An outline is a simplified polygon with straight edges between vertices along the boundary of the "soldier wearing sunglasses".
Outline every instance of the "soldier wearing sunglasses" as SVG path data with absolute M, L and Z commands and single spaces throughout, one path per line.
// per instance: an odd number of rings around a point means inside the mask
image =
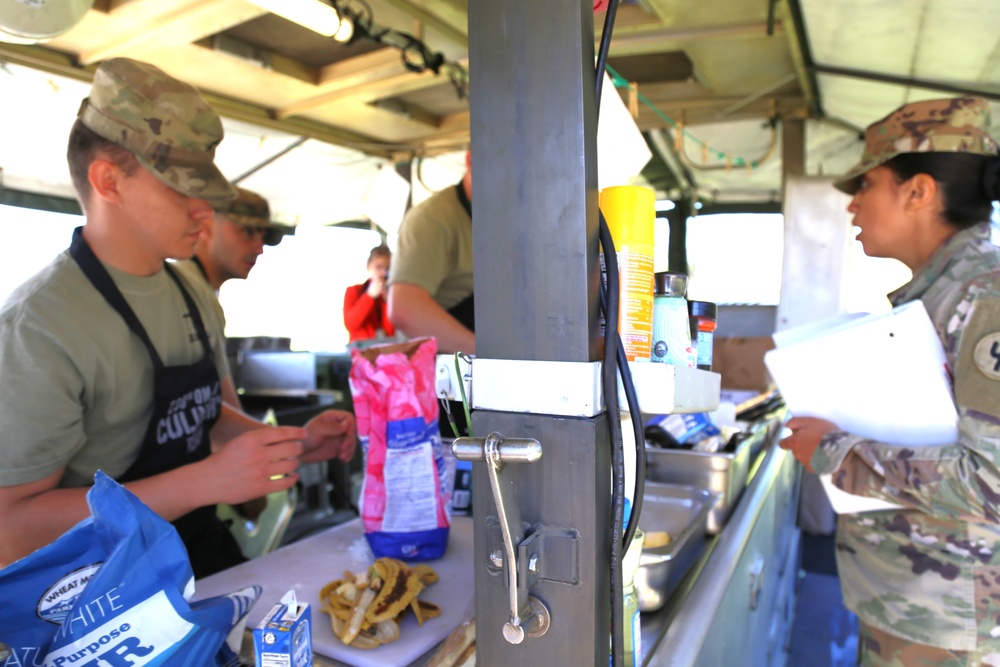
M 271 221 L 269 206 L 266 200 L 257 193 L 237 187 L 238 198 L 214 205 L 214 220 L 197 244 L 195 254 L 191 261 L 216 293 L 225 281 L 232 279 L 246 279 L 263 251 L 264 246 L 274 246 L 280 243 L 285 231 Z

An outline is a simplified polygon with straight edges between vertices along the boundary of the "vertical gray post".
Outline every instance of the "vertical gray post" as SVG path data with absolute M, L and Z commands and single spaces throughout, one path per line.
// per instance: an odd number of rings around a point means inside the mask
M 481 358 L 586 362 L 598 360 L 597 322 L 598 308 L 596 139 L 593 12 L 591 0 L 469 0 L 469 15 L 477 356 Z M 578 419 L 478 410 L 473 415 L 473 428 L 480 438 L 493 430 L 507 436 L 539 439 L 544 455 L 536 464 L 512 466 L 508 472 L 523 522 L 534 527 L 545 526 L 576 534 L 577 581 L 569 584 L 540 580 L 530 590 L 551 612 L 551 627 L 545 635 L 510 645 L 501 632 L 510 612 L 504 578 L 489 572 L 487 522 L 497 513 L 483 463 L 474 466 L 477 663 L 486 667 L 516 665 L 607 665 L 610 592 L 610 457 L 606 418 Z
M 782 140 L 782 193 L 784 194 L 785 185 L 790 178 L 799 177 L 805 175 L 806 125 L 805 120 L 797 119 L 784 119 L 781 124 Z

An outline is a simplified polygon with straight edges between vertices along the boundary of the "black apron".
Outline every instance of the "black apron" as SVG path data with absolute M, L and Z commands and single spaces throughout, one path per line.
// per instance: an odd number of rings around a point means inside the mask
M 209 432 L 220 415 L 222 405 L 220 380 L 214 361 L 214 356 L 199 310 L 170 266 L 164 263 L 164 269 L 180 290 L 204 353 L 202 360 L 190 365 L 164 366 L 144 328 L 104 267 L 83 238 L 82 227 L 74 231 L 70 254 L 93 285 L 117 312 L 146 348 L 153 366 L 153 409 L 137 459 L 117 480 L 122 483 L 148 478 L 207 458 L 211 452 Z M 201 578 L 245 561 L 235 540 L 225 525 L 216 515 L 216 509 L 214 505 L 196 509 L 172 522 L 187 548 L 195 578 Z
M 475 326 L 474 293 L 445 311 L 474 333 Z M 464 436 L 468 436 L 468 429 L 461 401 L 449 401 L 449 407 L 460 434 Z M 442 436 L 449 437 L 454 437 L 454 433 L 448 420 L 447 413 L 442 405 L 439 415 L 439 430 Z M 456 184 L 456 190 L 459 201 L 471 219 L 472 214 L 471 203 L 465 193 L 462 183 Z

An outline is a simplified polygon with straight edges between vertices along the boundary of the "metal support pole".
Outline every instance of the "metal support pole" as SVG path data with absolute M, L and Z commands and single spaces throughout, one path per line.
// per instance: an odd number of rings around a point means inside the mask
M 598 360 L 597 318 L 598 312 L 596 133 L 593 8 L 589 0 L 470 0 L 469 9 L 474 238 L 477 354 L 479 358 L 584 362 Z M 515 501 L 524 536 L 513 531 L 524 557 L 516 579 L 503 576 L 511 565 L 498 545 L 500 521 L 485 463 L 474 463 L 477 663 L 486 667 L 514 665 L 603 665 L 608 664 L 610 608 L 610 449 L 605 416 L 588 419 L 478 410 L 472 414 L 475 434 L 499 433 L 508 438 L 538 439 L 545 454 L 532 465 L 512 466 L 504 471 L 503 496 Z M 505 582 L 519 580 L 551 614 L 547 631 L 514 644 L 503 632 L 511 617 L 511 597 Z

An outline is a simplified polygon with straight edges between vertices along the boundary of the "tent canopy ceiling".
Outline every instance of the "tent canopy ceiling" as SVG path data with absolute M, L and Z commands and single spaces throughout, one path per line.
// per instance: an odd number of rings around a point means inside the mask
M 0 163 L 8 186 L 71 195 L 62 165 L 54 171 L 51 157 L 13 154 L 22 148 L 4 136 L 23 124 L 12 107 L 29 108 L 33 122 L 45 117 L 52 135 L 62 138 L 97 63 L 112 56 L 128 56 L 148 61 L 199 87 L 227 120 L 227 138 L 220 150 L 220 166 L 232 178 L 304 137 L 310 140 L 246 179 L 245 186 L 266 191 L 289 222 L 334 221 L 338 217 L 300 204 L 318 193 L 336 193 L 345 220 L 358 217 L 371 182 L 387 161 L 462 150 L 469 141 L 469 100 L 462 95 L 462 71 L 468 55 L 468 0 L 337 0 L 337 4 L 368 18 L 374 25 L 410 35 L 446 61 L 441 73 L 409 71 L 399 49 L 363 37 L 346 46 L 269 12 L 250 0 L 97 0 L 68 31 L 34 44 L 14 43 L 7 22 L 13 11 L 25 12 L 22 0 L 0 0 L 0 91 L 6 100 L 13 90 L 26 104 L 0 106 Z M 627 82 L 635 82 L 640 103 L 637 124 L 646 135 L 656 163 L 645 172 L 663 196 L 685 194 L 716 202 L 776 200 L 781 187 L 781 122 L 806 120 L 806 172 L 834 174 L 847 169 L 860 154 L 859 130 L 904 102 L 966 92 L 986 95 L 1000 112 L 1000 3 L 961 0 L 629 0 L 620 7 L 609 63 L 619 75 L 617 93 L 628 98 Z M 44 72 L 53 84 L 23 75 L 23 68 Z M 45 158 L 48 170 L 29 162 Z

